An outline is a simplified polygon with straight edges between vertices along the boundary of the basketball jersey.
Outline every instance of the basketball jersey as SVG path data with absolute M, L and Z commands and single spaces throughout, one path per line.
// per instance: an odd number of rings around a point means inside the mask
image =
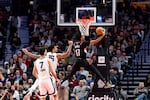
M 41 79 L 46 79 L 51 77 L 49 67 L 48 60 L 50 60 L 46 57 L 42 59 L 37 59 L 34 63 L 36 66 L 38 74 L 38 78 Z
M 81 58 L 85 59 L 86 57 L 86 47 L 90 45 L 88 44 L 91 42 L 87 41 L 82 42 L 84 43 L 76 42 L 74 42 L 74 51 L 75 55 L 77 58 Z
M 51 58 L 52 64 L 53 66 L 55 71 L 56 71 L 58 63 L 57 54 L 55 53 L 47 52 L 47 56 L 50 60 Z

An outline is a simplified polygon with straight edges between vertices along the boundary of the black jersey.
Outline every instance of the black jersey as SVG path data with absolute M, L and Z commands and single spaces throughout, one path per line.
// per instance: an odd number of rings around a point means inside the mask
M 75 55 L 77 58 L 81 58 L 85 59 L 86 57 L 86 47 L 88 47 L 90 43 L 89 41 L 85 41 L 81 43 L 79 42 L 74 42 L 74 51 Z

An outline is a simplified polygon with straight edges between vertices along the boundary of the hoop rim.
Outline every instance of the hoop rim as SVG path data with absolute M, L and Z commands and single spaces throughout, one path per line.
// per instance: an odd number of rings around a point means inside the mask
M 89 19 L 78 19 L 79 20 L 76 20 L 77 25 L 78 23 L 78 27 L 79 25 L 88 26 L 89 25 L 90 27 L 90 23 L 91 24 L 93 20 Z

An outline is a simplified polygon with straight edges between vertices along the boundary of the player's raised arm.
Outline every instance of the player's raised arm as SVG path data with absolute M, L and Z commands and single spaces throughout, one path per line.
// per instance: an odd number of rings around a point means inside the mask
M 69 46 L 68 47 L 67 51 L 64 53 L 57 53 L 57 58 L 60 58 L 58 59 L 62 58 L 66 58 L 70 56 L 72 48 L 73 42 L 74 41 L 68 41 Z
M 40 57 L 40 55 L 37 55 L 30 52 L 25 48 L 23 48 L 22 51 L 27 55 L 32 58 L 36 59 Z
M 99 29 L 99 26 L 96 30 L 96 32 L 99 36 L 97 39 L 93 40 L 90 41 L 90 45 L 92 45 L 96 44 L 100 41 L 102 40 L 105 35 L 105 29 L 101 27 Z

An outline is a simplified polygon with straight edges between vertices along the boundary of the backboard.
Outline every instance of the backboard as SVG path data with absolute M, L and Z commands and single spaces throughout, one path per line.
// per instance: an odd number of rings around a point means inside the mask
M 111 26 L 115 25 L 115 18 L 116 4 L 116 0 L 57 0 L 57 25 L 60 26 L 78 26 L 78 24 L 76 22 L 77 20 L 82 18 L 82 16 L 89 16 L 89 15 L 93 17 L 94 18 L 93 21 L 90 26 Z

